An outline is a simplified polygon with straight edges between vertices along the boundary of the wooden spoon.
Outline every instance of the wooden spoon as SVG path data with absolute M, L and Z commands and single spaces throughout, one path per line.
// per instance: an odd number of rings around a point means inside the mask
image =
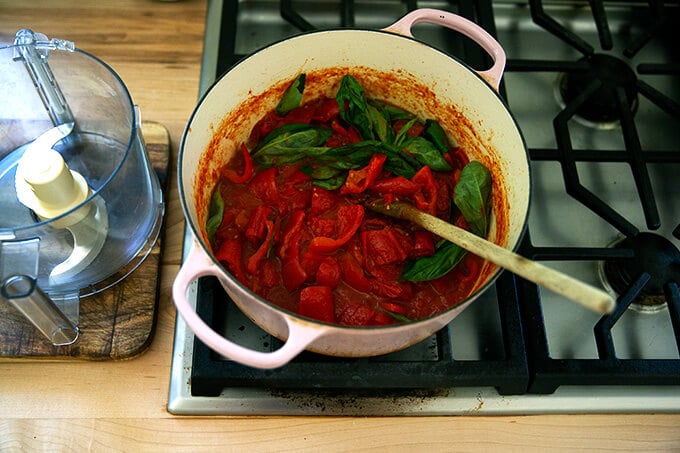
M 539 285 L 549 289 L 570 299 L 598 313 L 607 314 L 612 312 L 615 307 L 615 302 L 611 296 L 600 289 L 512 252 L 463 229 L 417 209 L 409 204 L 395 201 L 386 206 L 380 199 L 367 204 L 368 208 L 379 213 L 396 218 L 408 220 L 417 224 L 433 233 L 454 243 L 472 253 Z

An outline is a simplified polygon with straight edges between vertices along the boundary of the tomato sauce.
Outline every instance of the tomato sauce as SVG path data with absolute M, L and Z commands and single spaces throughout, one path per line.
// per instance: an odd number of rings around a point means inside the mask
M 454 187 L 462 169 L 468 162 L 466 154 L 460 148 L 452 148 L 443 155 L 452 171 L 432 171 L 425 166 L 412 178 L 399 177 L 383 168 L 381 154 L 375 153 L 366 167 L 350 171 L 346 181 L 340 188 L 332 190 L 317 186 L 306 170 L 307 161 L 265 168 L 253 163 L 249 153 L 264 136 L 282 124 L 297 123 L 317 124 L 333 130 L 323 145 L 332 148 L 358 142 L 359 138 L 356 131 L 339 119 L 337 100 L 323 97 L 307 103 L 282 116 L 270 111 L 253 129 L 249 141 L 221 172 L 217 187 L 223 204 L 222 220 L 211 239 L 214 255 L 234 277 L 256 294 L 287 310 L 324 322 L 355 326 L 387 325 L 416 320 L 431 316 L 458 304 L 470 294 L 480 274 L 481 259 L 468 253 L 457 266 L 443 277 L 428 281 L 405 281 L 401 277 L 404 266 L 410 261 L 433 254 L 440 238 L 411 223 L 381 216 L 365 207 L 372 200 L 382 198 L 386 203 L 398 199 L 405 200 L 441 218 L 467 228 L 466 220 L 451 201 Z M 420 125 L 407 132 L 415 137 L 423 132 Z M 395 122 L 391 125 L 397 134 L 404 122 Z

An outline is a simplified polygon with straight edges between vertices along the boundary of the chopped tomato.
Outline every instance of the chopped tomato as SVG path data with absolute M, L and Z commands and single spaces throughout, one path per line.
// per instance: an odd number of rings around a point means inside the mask
M 340 264 L 344 281 L 350 286 L 355 289 L 362 292 L 369 292 L 371 289 L 371 282 L 365 274 L 364 270 L 356 259 L 349 253 L 346 253 L 340 256 Z
M 367 189 L 378 177 L 382 170 L 383 165 L 387 157 L 385 154 L 376 153 L 371 158 L 368 165 L 358 170 L 350 170 L 344 183 L 340 190 L 340 194 L 356 194 L 361 193 Z
M 311 200 L 310 213 L 318 216 L 328 211 L 339 203 L 339 197 L 335 193 L 317 186 L 313 186 L 312 189 Z
M 405 178 L 402 176 L 397 176 L 397 177 L 381 179 L 372 183 L 369 188 L 374 191 L 383 194 L 390 194 L 400 196 L 407 196 L 415 194 L 420 188 L 418 184 Z
M 300 287 L 307 279 L 307 274 L 301 265 L 299 259 L 296 257 L 291 257 L 283 261 L 282 272 L 283 282 L 284 286 L 288 291 L 292 291 Z
M 316 253 L 326 253 L 334 251 L 349 241 L 361 225 L 364 215 L 364 208 L 360 205 L 348 205 L 339 207 L 337 213 L 339 228 L 338 238 L 334 239 L 326 236 L 321 236 L 313 238 L 310 245 L 310 250 Z
M 336 98 L 323 96 L 308 100 L 315 93 L 306 92 L 304 103 L 282 115 L 273 110 L 263 116 L 251 131 L 250 137 L 235 150 L 236 156 L 218 173 L 223 205 L 222 222 L 211 239 L 215 256 L 232 275 L 256 294 L 284 308 L 318 320 L 356 326 L 387 325 L 438 313 L 465 298 L 479 276 L 482 260 L 469 254 L 444 278 L 426 282 L 401 280 L 405 262 L 432 255 L 435 251 L 436 236 L 408 222 L 398 221 L 363 208 L 365 204 L 382 199 L 386 205 L 398 199 L 409 202 L 421 210 L 469 229 L 463 216 L 451 201 L 453 189 L 463 167 L 469 160 L 463 149 L 449 147 L 442 155 L 451 166 L 452 171 L 434 171 L 428 166 L 407 168 L 418 163 L 405 154 L 403 162 L 394 160 L 388 143 L 371 151 L 365 145 L 329 152 L 325 149 L 362 142 L 363 119 L 344 115 L 351 106 L 347 98 L 339 105 Z M 389 136 L 423 137 L 424 125 L 411 121 L 393 121 L 386 115 Z M 324 129 L 325 144 L 319 143 L 319 136 L 296 134 L 307 130 L 305 124 Z M 271 135 L 275 129 L 288 124 L 296 124 L 276 138 Z M 290 159 L 278 159 L 277 155 L 300 146 L 299 153 L 290 154 Z M 257 147 L 268 134 L 273 140 L 271 146 Z M 248 149 L 264 150 L 254 160 Z M 306 143 L 309 138 L 315 142 L 311 149 Z
M 388 301 L 383 301 L 379 304 L 381 308 L 390 312 L 399 314 L 406 315 L 407 311 L 405 307 L 404 306 L 397 303 L 392 302 Z
M 438 195 L 438 188 L 431 171 L 430 167 L 424 165 L 410 180 L 420 185 L 420 190 L 414 194 L 414 198 L 416 206 L 419 210 L 435 215 L 436 214 Z
M 334 288 L 340 283 L 342 276 L 340 266 L 338 259 L 332 256 L 327 256 L 320 264 L 316 273 L 316 280 L 317 284 L 328 286 Z
M 307 103 L 295 108 L 291 110 L 282 117 L 279 123 L 279 126 L 285 124 L 292 124 L 296 123 L 303 124 L 309 124 L 314 116 L 316 107 L 310 103 Z
M 266 226 L 265 222 L 272 211 L 269 207 L 261 205 L 255 208 L 249 218 L 244 235 L 253 243 L 259 243 L 264 238 L 266 231 Z
M 362 139 L 355 129 L 351 127 L 346 128 L 341 125 L 339 119 L 333 119 L 331 126 L 334 132 L 326 141 L 326 146 L 333 147 L 348 145 L 354 143 L 360 142 Z
M 276 128 L 279 124 L 281 117 L 274 111 L 272 111 L 267 114 L 261 119 L 260 119 L 251 132 L 249 139 L 251 143 L 258 143 L 260 139 L 264 137 Z
M 314 236 L 321 237 L 330 237 L 335 233 L 337 224 L 337 220 L 332 219 L 313 216 L 310 216 L 308 223 L 310 229 Z
M 282 233 L 278 250 L 278 256 L 285 260 L 289 255 L 293 255 L 296 259 L 298 255 L 298 244 L 302 231 L 303 223 L 305 216 L 305 212 L 301 210 L 297 210 L 291 213 L 285 225 Z
M 457 279 L 461 285 L 468 284 L 473 284 L 479 275 L 480 270 L 479 265 L 479 258 L 471 254 L 467 254 L 461 261 L 459 265 L 456 269 L 456 273 Z
M 377 230 L 368 230 L 361 233 L 362 246 L 366 255 L 366 259 L 370 260 L 374 265 L 382 266 L 388 264 L 403 262 L 407 258 L 407 254 L 402 247 L 391 228 Z
M 301 253 L 300 259 L 300 263 L 302 267 L 305 271 L 308 276 L 315 276 L 320 265 L 323 261 L 325 259 L 325 255 L 317 253 L 311 250 L 307 250 Z
M 327 286 L 319 285 L 317 286 L 311 286 L 303 288 L 300 293 L 298 312 L 302 315 L 308 317 L 321 321 L 331 323 L 334 321 L 334 307 L 332 289 Z
M 267 232 L 265 239 L 260 246 L 254 253 L 246 262 L 246 269 L 249 273 L 253 274 L 257 273 L 259 264 L 264 258 L 268 252 L 270 248 L 274 234 L 274 222 L 270 220 L 266 220 L 265 224 Z
M 304 209 L 309 205 L 311 198 L 309 187 L 311 178 L 304 173 L 296 166 L 284 166 L 279 168 L 280 178 L 281 182 L 276 186 L 282 201 L 279 207 L 284 214 L 297 209 Z
M 410 251 L 409 258 L 415 258 L 432 255 L 435 251 L 434 241 L 432 233 L 428 231 L 419 230 L 414 232 L 413 246 Z
M 389 313 L 382 311 L 376 311 L 374 316 L 370 323 L 373 325 L 387 325 L 394 324 L 395 320 Z
M 281 200 L 275 180 L 277 169 L 272 167 L 268 169 L 257 172 L 252 178 L 248 184 L 248 190 L 267 205 L 272 206 L 279 206 Z
M 365 326 L 370 324 L 375 315 L 376 311 L 362 303 L 350 303 L 341 308 L 343 308 L 338 315 L 337 322 L 344 325 L 361 326 Z
M 242 245 L 239 239 L 230 238 L 223 242 L 215 254 L 215 258 L 219 261 L 227 264 L 227 268 L 232 275 L 242 282 L 244 278 L 244 273 L 241 260 L 242 254 Z
M 244 168 L 242 174 L 240 175 L 235 171 L 229 168 L 224 170 L 224 176 L 232 182 L 239 184 L 247 182 L 253 175 L 254 169 L 253 165 L 253 161 L 248 150 L 245 145 L 246 144 L 241 144 L 241 153 L 243 158 L 244 164 Z
M 325 98 L 317 105 L 313 115 L 313 120 L 321 122 L 326 122 L 334 118 L 339 116 L 339 106 L 337 102 L 334 98 Z

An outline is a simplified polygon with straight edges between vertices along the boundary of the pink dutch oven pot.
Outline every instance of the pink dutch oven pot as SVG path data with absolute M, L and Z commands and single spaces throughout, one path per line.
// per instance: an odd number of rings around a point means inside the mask
M 509 249 L 517 248 L 525 228 L 530 196 L 530 175 L 526 147 L 517 125 L 497 92 L 505 63 L 505 53 L 499 44 L 484 30 L 469 20 L 447 12 L 420 8 L 408 14 L 394 24 L 382 30 L 341 29 L 303 34 L 276 43 L 258 51 L 231 68 L 206 93 L 190 118 L 181 143 L 179 159 L 179 187 L 182 205 L 192 236 L 190 250 L 174 282 L 173 297 L 178 312 L 197 337 L 213 350 L 234 361 L 257 368 L 275 368 L 284 365 L 304 350 L 335 356 L 360 357 L 379 355 L 400 350 L 423 340 L 448 324 L 494 282 L 500 271 L 495 265 L 487 264 L 474 292 L 459 304 L 434 316 L 414 322 L 388 326 L 354 327 L 323 323 L 283 309 L 253 293 L 234 278 L 213 256 L 204 228 L 208 205 L 220 168 L 233 156 L 238 144 L 245 141 L 254 125 L 266 111 L 273 109 L 285 86 L 300 73 L 328 72 L 328 76 L 306 85 L 305 93 L 333 94 L 341 73 L 346 70 L 363 75 L 369 86 L 365 86 L 368 93 L 427 118 L 436 118 L 448 133 L 469 155 L 491 167 L 494 176 L 492 226 L 488 238 Z M 280 349 L 267 353 L 251 350 L 225 338 L 200 319 L 188 298 L 191 283 L 203 276 L 215 276 L 238 308 L 261 328 L 285 342 Z M 475 71 L 460 61 L 414 39 L 411 33 L 412 26 L 422 22 L 440 25 L 457 31 L 476 41 L 494 60 L 488 70 Z M 391 79 L 386 89 L 384 78 Z

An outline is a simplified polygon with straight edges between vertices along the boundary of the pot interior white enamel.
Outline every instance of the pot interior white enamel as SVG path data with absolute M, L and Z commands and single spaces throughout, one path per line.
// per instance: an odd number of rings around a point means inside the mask
M 426 118 L 436 118 L 454 141 L 465 149 L 471 159 L 479 160 L 493 171 L 493 213 L 489 239 L 507 248 L 515 249 L 523 233 L 529 204 L 530 178 L 526 148 L 515 122 L 496 92 L 475 72 L 459 61 L 414 39 L 382 31 L 352 30 L 333 30 L 301 35 L 272 45 L 250 56 L 231 69 L 206 93 L 190 119 L 181 145 L 179 165 L 181 201 L 195 240 L 192 254 L 202 256 L 193 263 L 187 259 L 178 279 L 186 282 L 203 274 L 215 274 L 234 301 L 247 316 L 267 331 L 292 343 L 293 330 L 301 329 L 294 342 L 303 348 L 329 355 L 348 356 L 368 356 L 392 352 L 420 341 L 448 323 L 494 281 L 499 271 L 494 265 L 487 265 L 474 293 L 459 305 L 433 317 L 409 324 L 369 328 L 335 326 L 302 318 L 258 297 L 246 289 L 221 267 L 212 255 L 204 229 L 210 198 L 221 168 L 231 159 L 240 143 L 246 141 L 252 128 L 264 113 L 274 108 L 287 84 L 300 73 L 306 73 L 305 101 L 321 94 L 333 96 L 343 74 L 350 73 L 356 77 L 370 96 L 389 102 Z M 236 360 L 258 367 L 274 367 L 285 363 L 291 356 L 273 360 L 252 357 L 261 353 L 239 349 L 210 332 L 177 300 L 186 289 L 177 284 L 174 293 L 178 308 L 196 334 L 212 347 Z

